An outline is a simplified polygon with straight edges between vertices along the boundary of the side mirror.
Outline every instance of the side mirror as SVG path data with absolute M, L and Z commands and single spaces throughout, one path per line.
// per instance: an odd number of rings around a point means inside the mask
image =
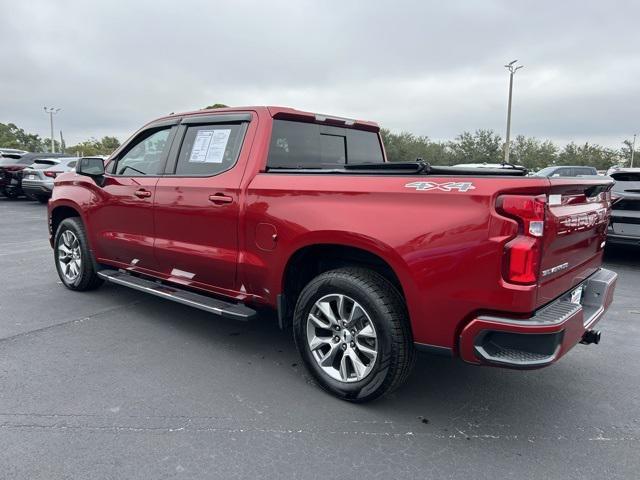
M 77 162 L 76 169 L 76 174 L 88 176 L 94 178 L 102 177 L 105 173 L 104 161 L 102 158 L 92 157 L 83 157 Z

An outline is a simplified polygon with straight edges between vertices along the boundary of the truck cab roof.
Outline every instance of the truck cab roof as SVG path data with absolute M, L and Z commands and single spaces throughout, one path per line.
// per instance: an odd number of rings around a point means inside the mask
M 178 117 L 186 117 L 226 113 L 234 113 L 255 111 L 271 117 L 275 119 L 287 119 L 315 123 L 323 123 L 367 130 L 378 132 L 380 127 L 376 122 L 342 117 L 300 110 L 289 107 L 277 106 L 240 106 L 238 107 L 230 107 L 198 110 L 176 113 L 157 119 L 150 123 Z

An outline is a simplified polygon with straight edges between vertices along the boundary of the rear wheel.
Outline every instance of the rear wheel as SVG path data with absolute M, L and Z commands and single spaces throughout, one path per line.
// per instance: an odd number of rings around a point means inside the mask
M 311 281 L 303 290 L 298 300 L 294 315 L 294 336 L 296 344 L 306 366 L 320 386 L 340 398 L 354 402 L 368 401 L 390 392 L 402 384 L 410 372 L 414 359 L 414 350 L 404 301 L 392 284 L 375 272 L 361 268 L 344 268 L 323 273 Z
M 40 203 L 44 204 L 48 203 L 49 199 L 49 197 L 45 195 L 40 195 L 36 197 L 36 200 Z
M 13 189 L 6 189 L 2 192 L 7 198 L 11 199 L 15 199 L 18 198 L 20 194 L 17 190 Z
M 80 291 L 95 289 L 104 282 L 97 274 L 91 252 L 89 248 L 84 227 L 81 220 L 77 217 L 66 218 L 61 222 L 56 232 L 54 246 L 54 252 L 55 262 L 59 277 L 67 288 Z

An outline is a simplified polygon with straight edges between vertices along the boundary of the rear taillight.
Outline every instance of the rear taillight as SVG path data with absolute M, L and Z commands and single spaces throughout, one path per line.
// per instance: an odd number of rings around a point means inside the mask
M 64 172 L 56 171 L 43 171 L 44 175 L 51 178 L 56 178 L 58 174 L 62 173 Z
M 508 282 L 520 284 L 532 284 L 537 281 L 540 263 L 546 206 L 546 198 L 543 194 L 539 196 L 517 195 L 504 195 L 497 198 L 496 208 L 498 212 L 518 222 L 518 232 L 517 236 L 505 244 L 504 271 L 504 277 Z

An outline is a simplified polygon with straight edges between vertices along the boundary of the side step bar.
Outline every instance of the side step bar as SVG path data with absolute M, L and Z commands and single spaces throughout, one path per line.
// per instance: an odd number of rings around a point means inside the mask
M 116 270 L 107 269 L 96 272 L 98 275 L 107 281 L 124 286 L 193 307 L 231 319 L 243 321 L 248 321 L 256 315 L 256 311 L 242 304 L 229 302 L 163 284 L 131 275 L 131 274 Z

